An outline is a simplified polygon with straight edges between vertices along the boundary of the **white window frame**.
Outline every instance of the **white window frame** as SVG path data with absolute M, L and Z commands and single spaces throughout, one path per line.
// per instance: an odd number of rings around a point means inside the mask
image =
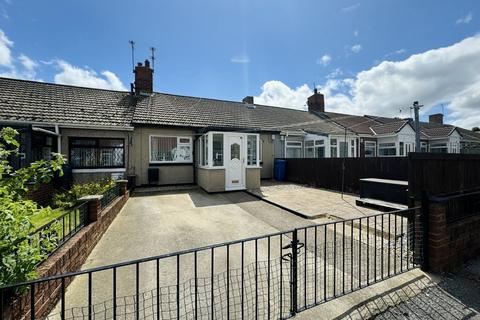
M 245 137 L 245 149 L 246 155 L 245 153 L 246 164 L 246 168 L 256 168 L 260 167 L 260 157 L 259 155 L 260 151 L 259 147 L 260 143 L 260 135 L 258 134 L 253 134 L 247 133 Z M 256 164 L 250 165 L 248 163 L 248 137 L 251 136 L 256 136 L 256 154 L 257 152 L 256 159 Z
M 449 153 L 448 148 L 448 143 L 446 142 L 442 142 L 440 143 L 430 143 L 429 150 L 430 148 L 430 152 L 432 152 L 432 149 L 446 149 L 446 152 L 441 152 L 444 153 Z
M 149 135 L 149 163 L 152 164 L 158 164 L 179 163 L 189 163 L 193 164 L 194 159 L 193 158 L 193 148 L 192 137 L 190 136 L 185 136 L 163 135 Z M 152 138 L 177 138 L 177 148 L 180 146 L 187 146 L 187 144 L 190 148 L 190 156 L 191 160 L 183 161 L 166 161 L 152 160 Z M 180 143 L 180 139 L 189 139 L 189 143 Z
M 290 148 L 294 149 L 298 149 L 302 150 L 303 146 L 303 142 L 302 141 L 292 140 L 290 141 L 286 140 L 285 143 L 285 158 L 289 158 L 287 156 L 287 149 Z M 289 143 L 293 143 L 297 145 L 289 145 Z
M 364 156 L 367 157 L 377 157 L 377 142 L 375 141 L 365 141 L 364 144 Z M 367 148 L 367 145 L 369 145 L 369 147 L 373 147 L 374 153 L 373 155 L 367 155 L 365 152 Z
M 305 140 L 304 145 L 304 158 L 307 158 L 307 151 L 312 150 L 313 152 L 313 157 L 311 158 L 316 158 L 315 156 L 316 152 L 315 154 L 317 148 L 323 148 L 324 159 L 326 156 L 326 144 L 324 139 L 308 139 L 310 140 Z M 314 145 L 308 146 L 306 144 L 311 142 Z
M 384 143 L 378 143 L 378 156 L 381 157 L 393 157 L 398 156 L 397 154 L 398 152 L 397 147 L 397 143 L 395 142 L 386 142 Z M 395 155 L 382 155 L 380 151 L 383 149 L 394 149 L 395 151 Z M 387 147 L 382 147 L 382 145 L 390 145 Z

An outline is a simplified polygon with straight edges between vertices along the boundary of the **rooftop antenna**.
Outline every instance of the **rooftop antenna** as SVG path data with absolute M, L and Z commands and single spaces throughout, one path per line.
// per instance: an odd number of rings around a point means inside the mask
M 134 52 L 135 42 L 133 40 L 129 40 L 129 43 L 131 46 L 132 55 L 131 53 L 132 61 L 132 68 L 133 72 L 135 71 L 134 56 Z
M 150 48 L 151 52 L 152 68 L 152 72 L 154 72 L 155 66 L 155 50 L 157 50 L 153 47 Z

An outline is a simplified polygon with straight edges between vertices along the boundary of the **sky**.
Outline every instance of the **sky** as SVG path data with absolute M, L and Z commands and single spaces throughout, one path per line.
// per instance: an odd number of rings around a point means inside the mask
M 307 97 L 311 95 L 315 86 L 326 96 L 326 111 L 387 116 L 410 117 L 413 100 L 425 105 L 421 110 L 422 119 L 435 112 L 444 112 L 448 122 L 467 128 L 480 125 L 480 1 L 474 0 L 375 0 L 365 1 L 345 0 L 329 1 L 307 0 L 195 0 L 160 1 L 86 0 L 53 1 L 0 0 L 0 76 L 74 85 L 121 90 L 127 90 L 133 80 L 130 41 L 135 41 L 135 61 L 142 61 L 150 56 L 150 46 L 156 49 L 154 89 L 160 92 L 238 101 L 248 94 L 256 97 L 254 102 L 305 110 Z

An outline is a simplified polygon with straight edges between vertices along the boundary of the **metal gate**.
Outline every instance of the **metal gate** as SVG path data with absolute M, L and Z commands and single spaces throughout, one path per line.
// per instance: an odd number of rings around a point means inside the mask
M 419 225 L 420 207 L 412 209 L 317 225 L 256 237 L 209 246 L 52 277 L 1 288 L 2 319 L 19 318 L 23 315 L 31 319 L 283 319 L 292 317 L 299 312 L 378 282 L 416 267 L 420 264 L 422 246 L 418 245 L 422 235 Z

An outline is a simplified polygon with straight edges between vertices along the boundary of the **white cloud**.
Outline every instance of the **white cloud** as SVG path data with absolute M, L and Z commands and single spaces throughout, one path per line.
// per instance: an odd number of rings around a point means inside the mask
M 392 56 L 399 55 L 403 54 L 407 52 L 407 50 L 403 48 L 396 50 L 388 53 L 384 55 L 384 57 L 388 57 Z
M 318 59 L 317 59 L 316 63 L 321 65 L 326 66 L 330 63 L 332 59 L 330 55 L 326 54 L 324 55 Z
M 12 59 L 11 48 L 13 45 L 13 41 L 10 40 L 0 28 L 0 66 L 11 66 L 12 62 Z
M 468 24 L 472 21 L 473 17 L 473 14 L 470 12 L 464 16 L 459 18 L 456 20 L 456 24 Z
M 480 65 L 480 36 L 467 38 L 450 46 L 431 50 L 413 55 L 402 61 L 384 61 L 371 69 L 358 73 L 353 79 L 329 79 L 320 89 L 326 96 L 326 110 L 356 114 L 369 114 L 387 116 L 397 116 L 399 107 L 410 107 L 413 101 L 419 101 L 425 106 L 421 111 L 427 114 L 432 107 L 442 103 L 447 103 L 446 112 L 452 123 L 467 128 L 480 125 Z M 305 84 L 293 90 L 280 81 L 268 81 L 262 87 L 262 92 L 257 99 L 275 105 L 291 107 L 297 109 L 305 104 L 306 100 L 313 91 Z
M 358 38 L 359 32 L 358 30 L 354 30 L 353 33 L 353 34 L 356 38 L 357 36 Z
M 18 58 L 25 69 L 29 71 L 33 71 L 38 67 L 38 63 L 34 60 L 23 54 L 21 54 Z
M 327 79 L 332 79 L 337 78 L 343 75 L 343 70 L 342 72 L 341 68 L 337 68 L 335 69 L 326 76 Z
M 357 10 L 360 6 L 360 3 L 357 3 L 350 6 L 344 7 L 341 10 L 344 12 L 349 12 Z
M 280 81 L 273 80 L 265 82 L 261 88 L 262 92 L 259 96 L 255 97 L 255 102 L 259 104 L 263 104 L 268 105 L 289 107 L 290 108 L 304 110 L 306 109 L 306 103 L 308 96 L 312 95 L 312 90 L 305 84 L 301 86 L 294 89 L 291 88 L 282 82 Z
M 244 55 L 238 55 L 233 57 L 229 60 L 233 63 L 246 64 L 250 63 L 250 60 L 248 56 Z
M 350 47 L 351 52 L 355 53 L 359 53 L 362 49 L 362 46 L 360 44 L 356 44 Z
M 63 60 L 57 60 L 56 65 L 61 71 L 54 76 L 55 83 L 73 85 L 87 87 L 117 90 L 126 90 L 126 88 L 118 77 L 112 71 L 103 71 L 99 73 L 104 77 L 99 76 L 95 71 L 89 68 L 81 68 L 73 65 Z

